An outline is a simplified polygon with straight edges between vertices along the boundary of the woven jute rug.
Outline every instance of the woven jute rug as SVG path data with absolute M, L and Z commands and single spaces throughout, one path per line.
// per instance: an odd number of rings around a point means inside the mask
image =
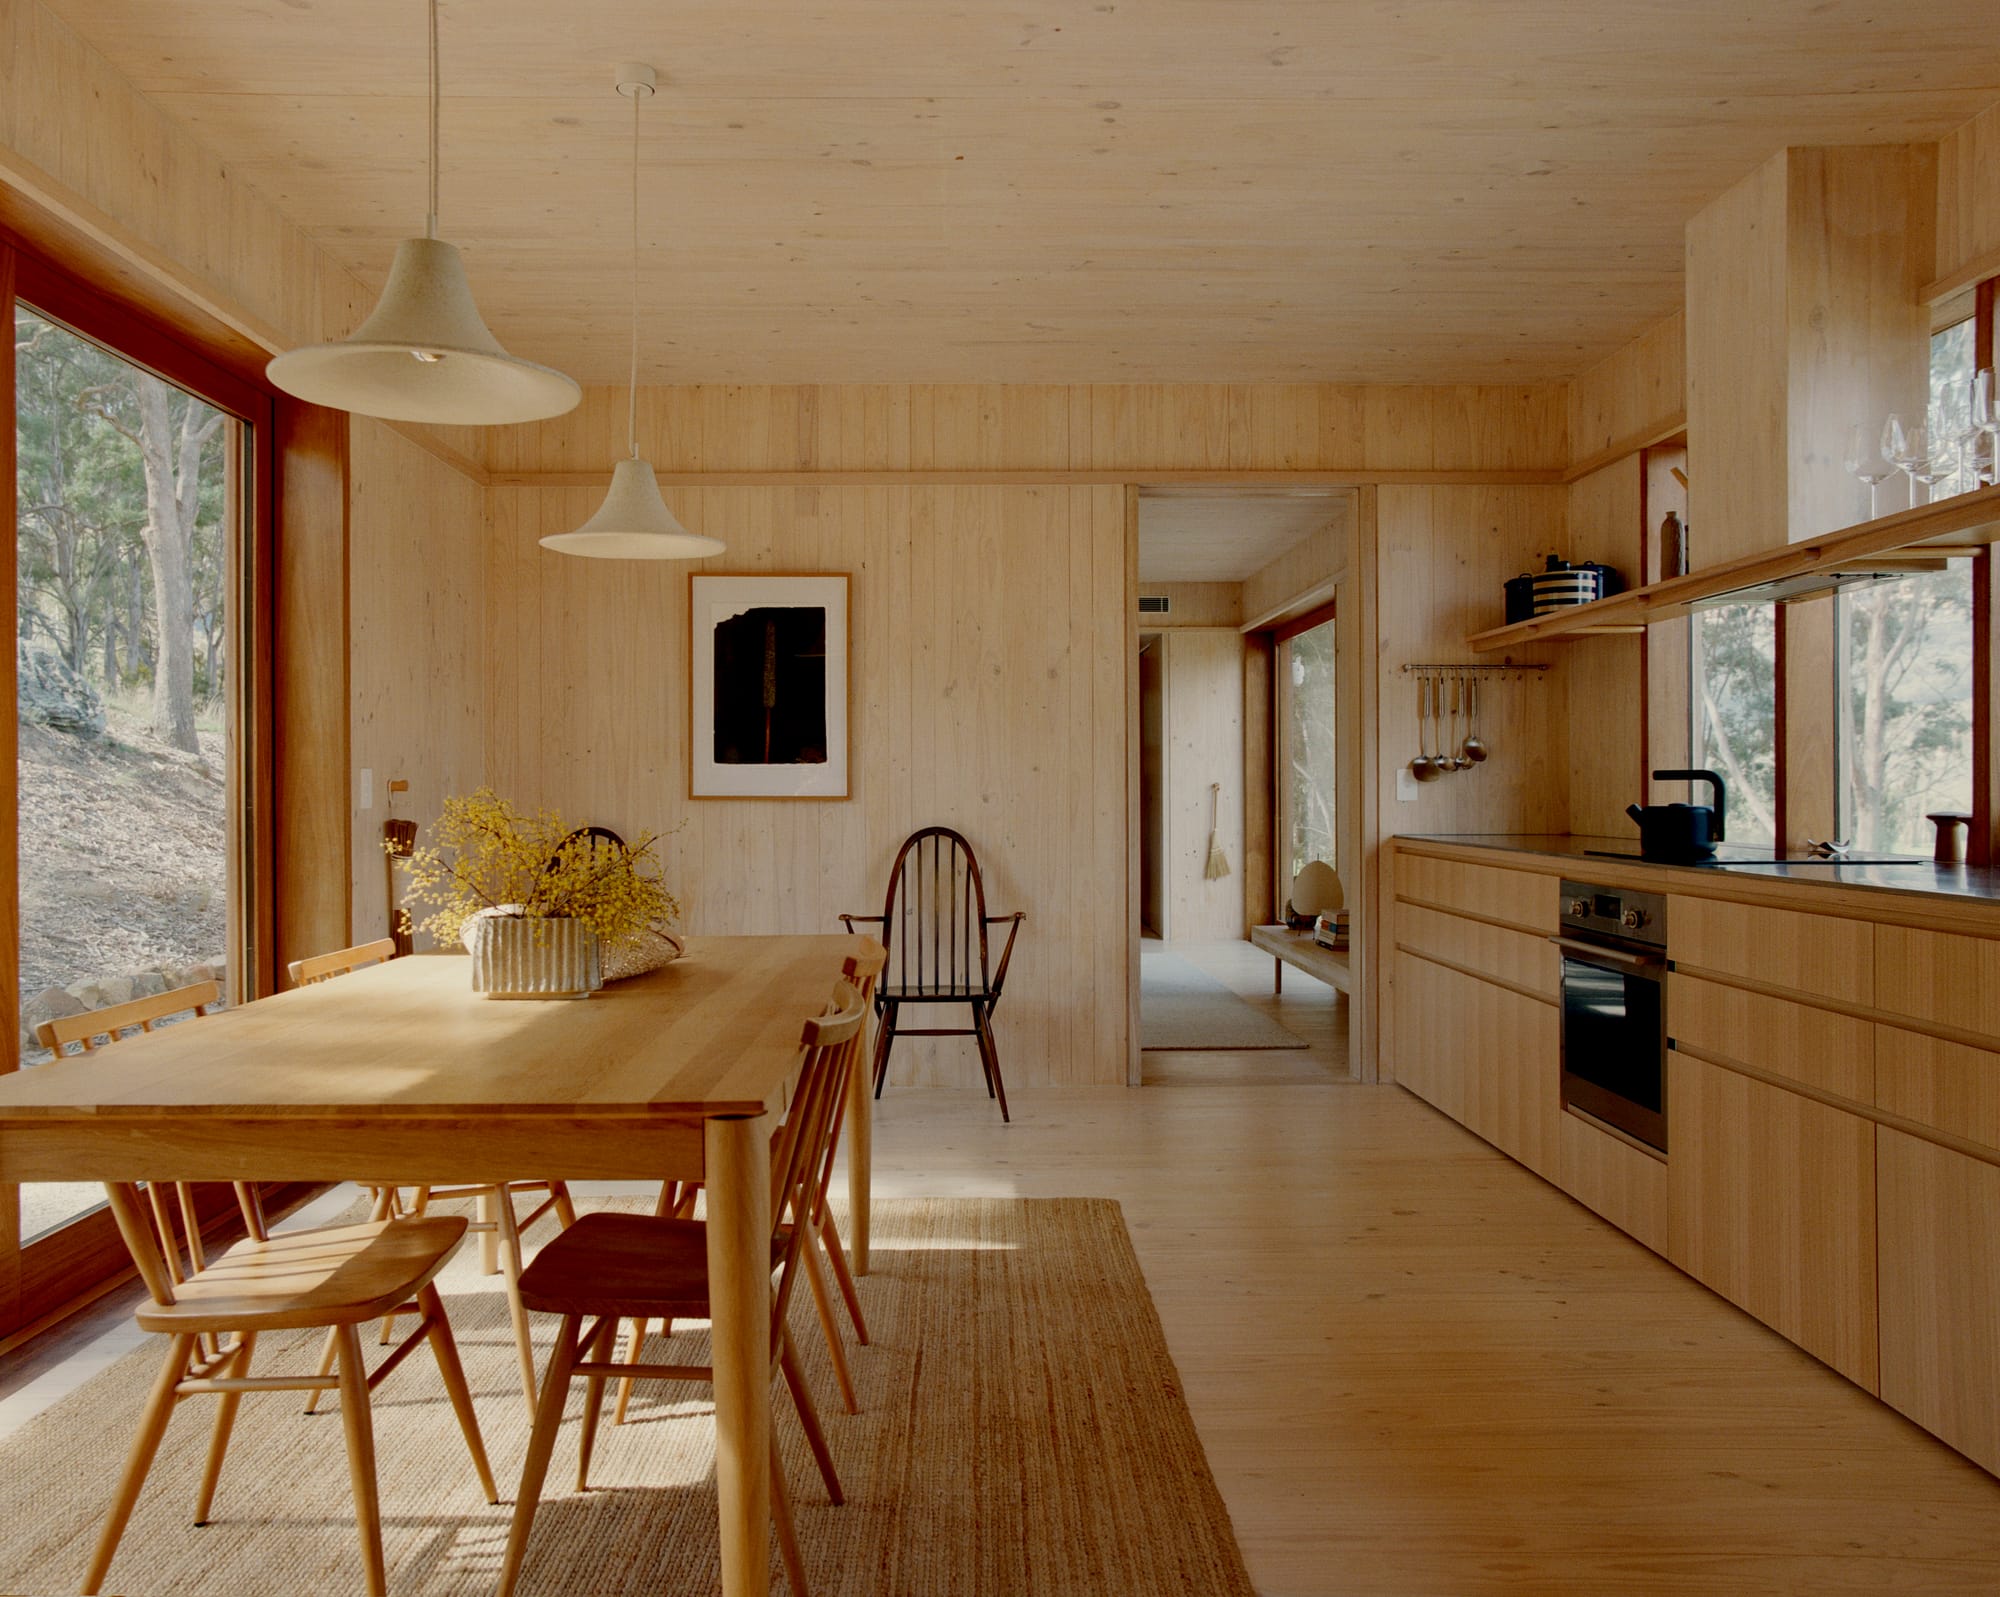
M 849 1502 L 831 1507 L 781 1387 L 773 1394 L 812 1589 L 823 1596 L 1253 1594 L 1117 1204 L 1098 1200 L 906 1200 L 876 1204 L 872 1271 L 860 1287 L 874 1342 L 854 1352 L 861 1415 L 844 1414 L 803 1284 L 792 1317 Z M 361 1574 L 338 1414 L 305 1417 L 294 1393 L 246 1400 L 209 1528 L 189 1524 L 215 1400 L 182 1403 L 113 1567 L 108 1591 L 142 1597 L 187 1593 L 302 1597 L 359 1591 Z M 706 1388 L 640 1384 L 626 1425 L 600 1433 L 589 1492 L 574 1492 L 578 1386 L 534 1527 L 522 1592 L 580 1597 L 718 1592 L 712 1411 Z M 0 1446 L 0 1591 L 74 1592 L 163 1347 L 147 1345 L 82 1387 Z M 504 1548 L 511 1507 L 483 1503 L 432 1361 L 421 1349 L 377 1390 L 374 1407 L 389 1585 L 396 1597 L 490 1592 Z M 497 1279 L 477 1275 L 468 1245 L 442 1282 L 502 1494 L 511 1502 L 529 1427 Z M 317 1333 L 260 1340 L 260 1371 L 310 1367 L 321 1343 Z M 676 1331 L 684 1356 L 705 1358 L 705 1326 Z

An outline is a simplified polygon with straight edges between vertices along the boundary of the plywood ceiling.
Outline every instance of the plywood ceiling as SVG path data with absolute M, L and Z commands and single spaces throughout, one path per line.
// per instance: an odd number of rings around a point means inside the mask
M 1138 572 L 1141 583 L 1241 582 L 1307 538 L 1343 519 L 1352 503 L 1351 493 L 1247 492 L 1207 495 L 1142 496 L 1139 501 Z
M 647 112 L 647 377 L 657 381 L 1542 381 L 1582 370 L 1678 304 L 1684 220 L 1782 144 L 1934 139 L 2000 96 L 2000 37 L 1991 0 L 1687 0 L 1675 5 L 1627 0 L 1043 0 L 1043 4 L 835 0 L 812 7 L 741 0 L 447 0 L 444 235 L 465 246 L 488 321 L 517 350 L 594 382 L 623 379 L 627 113 L 609 85 L 616 60 L 652 61 L 664 85 Z M 364 280 L 379 283 L 397 238 L 422 229 L 423 7 L 419 0 L 50 0 L 64 19 Z

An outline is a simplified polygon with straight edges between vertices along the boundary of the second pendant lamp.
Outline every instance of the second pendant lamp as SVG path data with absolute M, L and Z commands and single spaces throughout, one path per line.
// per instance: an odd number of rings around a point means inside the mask
M 697 559 L 720 553 L 726 548 L 720 540 L 690 531 L 675 517 L 662 498 L 653 466 L 639 455 L 636 428 L 639 291 L 639 112 L 641 103 L 655 92 L 656 77 L 652 67 L 630 62 L 618 67 L 616 88 L 633 103 L 631 353 L 628 398 L 628 457 L 615 463 L 610 489 L 598 512 L 576 530 L 542 537 L 541 546 L 566 554 L 607 559 Z

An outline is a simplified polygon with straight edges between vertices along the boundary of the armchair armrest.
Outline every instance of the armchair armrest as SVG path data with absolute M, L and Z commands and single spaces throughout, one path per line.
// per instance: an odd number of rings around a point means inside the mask
M 886 917 L 879 915 L 872 916 L 864 915 L 853 915 L 842 913 L 838 917 L 843 923 L 847 931 L 851 934 L 855 932 L 856 922 L 881 924 L 885 924 Z
M 986 916 L 983 924 L 990 926 L 1005 923 L 1009 925 L 1008 936 L 991 985 L 990 998 L 995 1004 L 1001 993 L 1019 928 L 1025 917 L 1025 912 L 1016 911 L 1005 915 Z

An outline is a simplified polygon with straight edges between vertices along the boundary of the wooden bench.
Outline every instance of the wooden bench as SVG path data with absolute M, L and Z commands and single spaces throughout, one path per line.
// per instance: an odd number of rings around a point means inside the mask
M 1274 957 L 1274 994 L 1282 994 L 1282 972 L 1287 963 L 1343 993 L 1351 992 L 1352 972 L 1349 952 L 1326 949 L 1318 944 L 1310 931 L 1296 932 L 1282 925 L 1258 925 L 1250 931 L 1250 943 Z

